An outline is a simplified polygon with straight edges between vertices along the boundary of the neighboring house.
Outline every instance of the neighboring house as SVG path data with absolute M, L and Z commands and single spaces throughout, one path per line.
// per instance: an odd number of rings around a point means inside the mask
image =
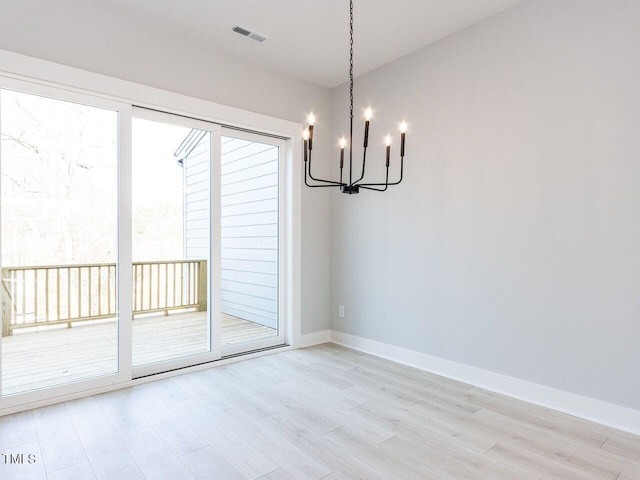
M 223 313 L 244 319 L 272 328 L 277 328 L 278 300 L 278 147 L 229 137 L 222 137 L 221 176 L 221 238 L 222 250 L 221 255 L 222 269 L 221 309 Z M 193 128 L 174 153 L 183 167 L 184 195 L 184 259 L 208 259 L 208 229 L 210 224 L 208 186 L 210 176 L 209 165 L 209 134 Z

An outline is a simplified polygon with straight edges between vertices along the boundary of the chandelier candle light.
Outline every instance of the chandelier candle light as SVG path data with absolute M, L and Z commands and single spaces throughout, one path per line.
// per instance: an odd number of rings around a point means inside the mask
M 362 181 L 365 175 L 366 155 L 368 146 L 369 128 L 373 113 L 370 107 L 365 110 L 364 114 L 365 122 L 362 165 L 360 177 L 354 181 L 353 175 L 353 64 L 353 0 L 350 0 L 350 67 L 349 71 L 350 79 L 350 125 L 349 148 L 349 182 L 343 181 L 344 153 L 347 143 L 346 137 L 342 137 L 339 142 L 340 150 L 340 159 L 339 163 L 340 173 L 340 181 L 317 178 L 313 176 L 311 168 L 312 149 L 315 117 L 311 112 L 308 117 L 308 127 L 303 133 L 304 145 L 305 184 L 309 187 L 315 188 L 328 187 L 339 187 L 342 192 L 350 195 L 359 193 L 360 188 L 377 191 L 386 191 L 389 186 L 399 184 L 403 177 L 403 163 L 405 152 L 405 136 L 407 125 L 403 120 L 400 126 L 400 178 L 394 182 L 389 182 L 389 175 L 391 144 L 391 138 L 388 134 L 385 138 L 386 152 L 386 176 L 384 182 L 372 183 L 366 183 Z M 309 183 L 309 179 L 315 183 Z

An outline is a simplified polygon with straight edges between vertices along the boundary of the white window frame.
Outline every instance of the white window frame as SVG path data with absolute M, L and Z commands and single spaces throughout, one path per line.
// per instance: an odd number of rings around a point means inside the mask
M 118 138 L 117 185 L 112 186 L 118 189 L 117 276 L 117 307 L 118 371 L 115 373 L 57 385 L 40 390 L 33 390 L 2 397 L 2 380 L 0 384 L 0 408 L 10 407 L 32 402 L 40 399 L 44 396 L 53 397 L 80 392 L 84 390 L 121 384 L 131 378 L 131 364 L 127 359 L 131 357 L 131 322 L 127 319 L 131 318 L 131 292 L 132 288 L 131 269 L 125 267 L 131 264 L 131 244 L 129 239 L 131 235 L 130 208 L 130 192 L 131 164 L 130 160 L 131 142 L 131 106 L 124 103 L 74 92 L 0 76 L 0 90 L 8 90 L 115 111 L 118 115 Z M 2 342 L 0 342 L 0 381 L 2 363 Z
M 201 353 L 132 367 L 133 379 L 163 372 L 187 367 L 191 365 L 211 362 L 221 358 L 220 343 L 215 340 L 220 338 L 220 322 L 215 320 L 220 318 L 220 304 L 219 300 L 220 282 L 219 276 L 214 273 L 220 270 L 220 237 L 215 226 L 220 224 L 220 165 L 216 160 L 216 152 L 220 152 L 220 136 L 221 128 L 218 124 L 134 106 L 131 117 L 190 128 L 197 128 L 210 133 L 210 171 L 209 186 L 210 206 L 209 252 L 208 271 L 208 293 L 209 351 Z
M 272 347 L 286 343 L 288 327 L 286 301 L 286 288 L 287 256 L 281 254 L 286 252 L 287 221 L 286 216 L 287 195 L 286 180 L 286 162 L 287 154 L 285 141 L 278 138 L 270 138 L 263 135 L 226 128 L 222 128 L 222 135 L 244 140 L 277 146 L 279 150 L 278 159 L 278 335 L 254 341 L 223 346 L 222 351 L 223 356 L 235 355 L 249 351 Z
M 118 233 L 119 243 L 118 259 L 121 265 L 131 265 L 131 128 L 132 108 L 136 106 L 284 138 L 281 156 L 284 167 L 281 173 L 281 190 L 286 193 L 281 213 L 283 234 L 280 260 L 283 270 L 281 284 L 282 314 L 286 320 L 283 330 L 285 343 L 294 348 L 301 344 L 301 180 L 302 171 L 300 123 L 289 121 L 98 74 L 6 51 L 0 49 L 0 87 L 34 93 L 40 92 L 45 96 L 83 103 L 111 109 L 118 106 L 120 126 L 119 144 L 120 164 L 118 173 L 120 194 L 119 201 L 120 228 Z M 132 286 L 131 269 L 121 268 L 119 282 L 120 313 L 119 340 L 119 372 L 107 381 L 103 378 L 4 397 L 0 396 L 0 415 L 134 385 L 145 379 L 135 380 L 131 365 L 131 296 Z M 187 368 L 183 371 L 205 368 L 216 363 Z M 181 372 L 169 372 L 157 377 L 165 377 Z M 29 86 L 26 90 L 15 85 Z M 130 321 L 122 321 L 125 314 Z M 222 359 L 218 364 L 228 363 Z

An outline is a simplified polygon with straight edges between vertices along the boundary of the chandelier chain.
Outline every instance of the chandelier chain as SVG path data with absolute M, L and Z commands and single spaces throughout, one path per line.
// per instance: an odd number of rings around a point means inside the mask
M 353 135 L 353 85 L 354 84 L 353 77 L 353 51 L 354 53 L 353 44 L 353 0 L 350 0 L 350 68 L 349 72 L 350 76 L 350 128 L 349 151 L 349 158 L 350 168 L 349 183 L 352 184 L 352 153 L 353 147 L 352 143 Z
M 353 51 L 354 53 L 353 46 L 353 0 L 350 3 L 350 118 L 353 119 Z

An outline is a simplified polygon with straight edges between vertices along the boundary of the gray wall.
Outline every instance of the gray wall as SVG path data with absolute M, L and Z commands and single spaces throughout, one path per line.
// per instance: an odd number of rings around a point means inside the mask
M 383 164 L 382 134 L 392 132 L 397 153 L 397 121 L 406 118 L 409 123 L 405 182 L 386 193 L 333 198 L 332 328 L 342 331 L 636 409 L 640 408 L 640 347 L 640 129 L 640 3 L 636 0 L 542 0 L 526 2 L 356 80 L 356 108 L 372 103 L 376 116 L 371 128 L 371 163 Z M 347 89 L 344 85 L 333 90 L 334 136 L 347 132 Z M 337 318 L 337 306 L 345 305 L 346 318 Z
M 0 20 L 0 48 L 131 81 L 301 123 L 309 111 L 315 111 L 321 124 L 316 132 L 314 145 L 317 158 L 327 155 L 331 130 L 329 109 L 331 93 L 327 89 L 220 54 L 182 43 L 179 37 L 169 32 L 157 33 L 99 6 L 96 2 L 61 0 L 2 1 Z M 302 261 L 302 334 L 328 328 L 330 315 L 329 194 L 318 190 L 303 190 Z

